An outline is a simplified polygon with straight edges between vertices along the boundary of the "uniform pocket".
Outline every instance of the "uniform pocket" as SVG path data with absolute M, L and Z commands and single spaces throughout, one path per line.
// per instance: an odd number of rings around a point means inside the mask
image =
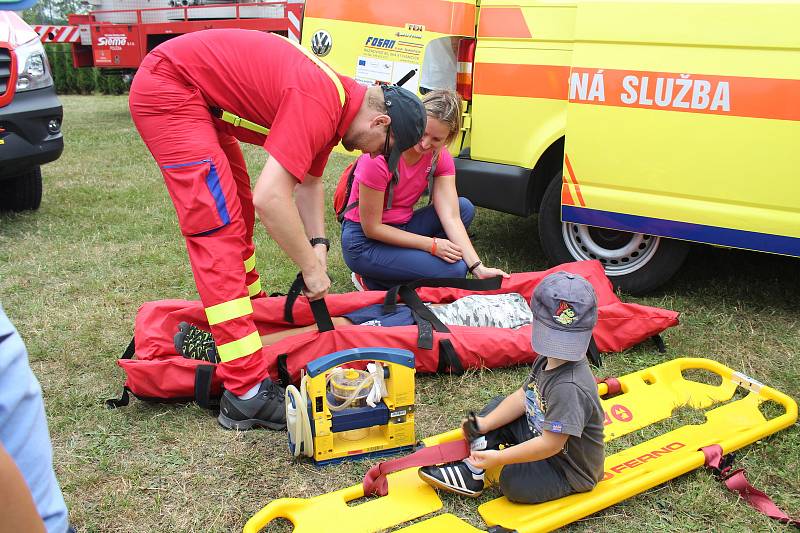
M 164 175 L 166 184 L 176 210 L 182 233 L 187 236 L 205 233 L 221 228 L 230 222 L 230 218 L 220 181 L 219 175 L 213 162 L 209 159 L 199 161 L 163 166 L 162 171 Z

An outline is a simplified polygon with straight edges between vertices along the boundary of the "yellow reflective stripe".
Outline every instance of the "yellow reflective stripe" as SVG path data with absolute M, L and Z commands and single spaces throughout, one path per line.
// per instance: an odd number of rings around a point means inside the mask
M 253 313 L 253 308 L 249 296 L 240 298 L 212 306 L 205 309 L 209 325 L 214 325 L 229 320 L 241 317 Z
M 236 127 L 240 127 L 265 135 L 269 134 L 270 129 L 240 117 L 234 114 L 224 110 L 221 110 L 221 115 L 219 118 L 223 121 L 231 124 Z
M 217 347 L 220 360 L 223 363 L 236 359 L 250 355 L 262 348 L 262 342 L 258 332 L 256 331 L 242 338 Z
M 255 254 L 253 254 L 253 255 L 244 261 L 245 271 L 248 272 L 252 271 L 254 269 L 256 265 L 256 261 Z
M 257 295 L 261 292 L 262 288 L 260 280 L 261 279 L 257 279 L 257 280 L 249 285 L 248 286 L 248 293 L 250 297 L 256 296 Z
M 338 92 L 341 106 L 344 107 L 346 99 L 346 94 L 340 80 L 333 70 L 326 64 L 311 53 L 311 52 L 304 48 L 299 44 L 284 37 L 285 41 L 289 42 L 299 50 L 307 57 L 315 63 L 333 82 Z

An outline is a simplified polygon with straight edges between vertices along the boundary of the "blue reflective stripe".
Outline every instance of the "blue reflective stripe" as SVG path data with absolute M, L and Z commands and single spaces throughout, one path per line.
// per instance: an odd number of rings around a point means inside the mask
M 206 159 L 202 160 L 180 164 L 166 165 L 162 166 L 161 168 L 166 169 L 179 168 L 188 166 L 197 165 L 204 163 L 209 163 L 212 161 L 209 159 Z
M 215 201 L 218 213 L 223 225 L 226 225 L 230 223 L 230 218 L 223 193 L 221 187 L 219 176 L 213 163 L 211 163 L 209 172 L 206 178 L 207 185 Z
M 795 256 L 800 256 L 800 238 L 739 230 L 625 214 L 610 212 L 564 205 L 562 209 L 562 217 L 564 221 L 631 232 L 643 233 L 722 246 Z

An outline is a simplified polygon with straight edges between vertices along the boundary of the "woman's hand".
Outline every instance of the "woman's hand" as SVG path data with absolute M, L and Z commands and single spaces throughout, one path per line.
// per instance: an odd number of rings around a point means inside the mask
M 469 458 L 467 459 L 473 466 L 487 470 L 503 464 L 500 450 L 482 450 L 484 451 L 473 450 Z
M 454 263 L 462 258 L 462 248 L 449 240 L 441 238 L 435 238 L 435 250 L 433 245 L 431 248 L 431 253 L 449 263 Z
M 482 279 L 500 276 L 504 278 L 508 278 L 511 276 L 502 270 L 497 268 L 487 267 L 481 264 L 473 271 L 473 275 L 477 278 Z

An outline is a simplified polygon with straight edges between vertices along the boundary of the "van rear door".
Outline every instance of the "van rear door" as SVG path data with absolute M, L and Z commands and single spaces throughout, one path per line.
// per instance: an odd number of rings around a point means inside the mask
M 436 50 L 446 49 L 443 42 L 431 43 L 439 38 L 453 43 L 452 89 L 456 86 L 455 55 L 459 36 L 474 38 L 476 15 L 476 0 L 317 0 L 306 0 L 301 43 L 340 73 L 349 76 L 366 85 L 390 83 L 400 84 L 413 92 L 419 92 L 421 80 L 424 83 L 423 64 L 426 58 L 431 59 Z M 451 145 L 451 151 L 460 148 L 461 138 Z
M 800 133 L 800 42 L 797 31 L 800 3 L 784 3 L 588 2 L 578 4 L 568 109 L 562 217 L 564 221 L 726 246 L 800 256 L 800 150 L 796 149 Z

